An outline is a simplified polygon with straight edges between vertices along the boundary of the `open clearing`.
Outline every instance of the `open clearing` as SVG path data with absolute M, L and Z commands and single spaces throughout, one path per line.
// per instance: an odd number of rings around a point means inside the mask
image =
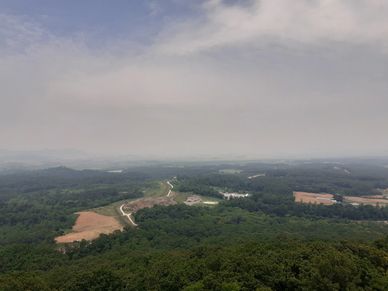
M 344 201 L 350 203 L 357 204 L 361 205 L 361 204 L 365 205 L 380 206 L 388 206 L 388 200 L 378 196 L 365 197 L 365 196 L 360 197 L 350 196 L 344 196 Z
M 173 205 L 177 204 L 174 200 L 168 197 L 157 197 L 153 198 L 143 198 L 135 200 L 123 205 L 123 210 L 127 213 L 134 213 L 141 209 L 145 208 L 149 208 L 153 207 L 157 205 L 167 206 L 169 205 Z
M 170 186 L 167 182 L 157 181 L 159 182 L 154 182 L 149 188 L 144 191 L 144 197 L 158 197 L 167 195 L 171 187 Z
M 174 200 L 179 204 L 183 203 L 190 206 L 192 205 L 201 206 L 213 206 L 219 204 L 219 202 L 223 200 L 219 198 L 205 196 L 196 194 L 191 192 L 192 193 L 173 192 L 174 194 Z M 200 199 L 194 199 L 193 201 L 192 197 L 197 197 Z
M 136 199 L 136 200 L 122 204 L 119 208 L 119 210 L 122 216 L 127 218 L 131 225 L 138 226 L 134 221 L 131 216 L 139 210 L 145 208 L 151 208 L 157 205 L 161 205 L 165 206 L 177 204 L 175 200 L 171 197 L 175 195 L 175 192 L 172 191 L 174 187 L 169 180 L 166 182 L 160 182 L 152 187 L 146 190 L 144 194 L 145 198 Z
M 103 215 L 90 211 L 77 212 L 78 216 L 79 215 L 73 228 L 71 233 L 57 237 L 55 240 L 58 243 L 69 243 L 77 241 L 86 240 L 92 240 L 98 238 L 102 234 L 108 234 L 112 233 L 117 230 L 122 230 L 123 228 L 119 221 L 113 217 Z
M 190 195 L 192 196 L 188 196 L 184 203 L 185 204 L 189 206 L 198 205 L 215 205 L 219 204 L 219 201 L 211 200 L 204 200 L 204 197 L 199 195 Z
M 120 206 L 129 202 L 137 199 L 125 199 L 127 200 L 122 200 L 103 206 L 96 208 L 90 209 L 90 211 L 95 212 L 102 215 L 113 217 L 120 222 L 123 227 L 130 225 L 132 225 L 125 216 L 123 216 L 120 210 Z
M 334 196 L 332 194 L 324 193 L 323 194 L 304 192 L 293 192 L 293 194 L 295 198 L 295 202 L 305 203 L 318 204 L 331 205 L 336 203 L 333 199 Z
M 295 202 L 305 203 L 318 204 L 331 205 L 337 202 L 333 199 L 334 195 L 325 193 L 323 194 L 303 192 L 294 192 L 293 194 L 295 198 Z M 362 205 L 383 206 L 388 206 L 388 199 L 385 199 L 383 195 L 376 195 L 372 196 L 343 196 L 344 202 L 355 205 Z
M 83 240 L 93 240 L 97 238 L 102 234 L 110 234 L 117 230 L 123 230 L 123 227 L 128 225 L 137 226 L 133 219 L 132 215 L 142 208 L 150 208 L 159 205 L 166 206 L 184 202 L 188 196 L 190 196 L 172 191 L 174 187 L 169 180 L 152 184 L 149 188 L 144 191 L 144 198 L 129 200 L 122 200 L 100 207 L 89 210 L 75 213 L 79 215 L 70 233 L 55 238 L 56 243 L 69 243 Z M 200 197 L 199 202 L 193 204 L 213 206 L 219 203 L 219 199 L 206 197 Z

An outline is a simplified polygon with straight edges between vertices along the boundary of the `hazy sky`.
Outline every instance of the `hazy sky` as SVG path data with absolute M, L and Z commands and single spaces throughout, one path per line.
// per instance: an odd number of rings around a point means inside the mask
M 240 154 L 258 157 L 388 154 L 388 0 L 208 0 L 125 0 L 106 1 L 98 0 L 0 0 L 0 148 L 17 150 L 56 149 L 73 148 L 97 153 L 178 156 L 204 154 L 217 155 Z

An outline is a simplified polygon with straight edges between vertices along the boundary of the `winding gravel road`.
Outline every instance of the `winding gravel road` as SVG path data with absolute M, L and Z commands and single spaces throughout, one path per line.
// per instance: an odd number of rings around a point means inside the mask
M 172 189 L 175 187 L 169 182 L 171 181 L 167 181 L 167 183 L 170 187 L 169 191 L 167 195 L 167 197 L 169 197 L 172 191 Z
M 122 215 L 127 217 L 133 226 L 139 226 L 132 220 L 131 215 L 133 213 L 125 213 L 123 209 L 123 208 L 125 205 L 126 204 L 122 204 L 120 207 L 120 210 Z M 170 182 L 170 181 L 165 182 L 170 186 L 169 192 L 167 193 L 167 197 L 170 197 L 171 192 L 174 187 Z
M 133 213 L 126 213 L 123 211 L 123 207 L 126 205 L 124 204 L 120 206 L 120 210 L 123 216 L 126 216 L 129 220 L 133 226 L 139 226 L 132 220 L 131 215 Z

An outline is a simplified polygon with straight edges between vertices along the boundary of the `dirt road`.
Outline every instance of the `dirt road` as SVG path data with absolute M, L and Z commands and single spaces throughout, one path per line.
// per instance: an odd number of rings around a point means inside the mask
M 171 181 L 167 181 L 167 183 L 170 187 L 170 189 L 167 195 L 167 197 L 170 197 L 170 195 L 172 191 L 172 189 L 175 187 L 169 182 Z
M 130 215 L 140 209 L 145 208 L 152 207 L 155 205 L 170 205 L 175 203 L 177 203 L 169 198 L 162 197 L 158 197 L 156 198 L 143 198 L 129 203 L 123 204 L 120 207 L 120 211 L 123 217 L 125 215 L 133 226 L 138 226 L 133 220 Z M 167 194 L 167 197 L 171 197 L 170 196 L 174 187 L 169 181 L 166 182 L 170 188 Z M 128 208 L 129 205 L 132 210 L 132 211 L 128 213 L 126 213 L 123 209 L 124 207 Z
M 137 224 L 132 220 L 131 215 L 133 213 L 128 213 L 128 214 L 123 211 L 123 206 L 124 208 L 125 204 L 123 204 L 120 206 L 120 210 L 122 214 L 122 215 L 127 217 L 133 226 L 137 226 Z

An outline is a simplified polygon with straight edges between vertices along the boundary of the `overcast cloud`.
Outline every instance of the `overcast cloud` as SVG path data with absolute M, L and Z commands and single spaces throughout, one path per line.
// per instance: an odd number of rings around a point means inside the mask
M 157 1 L 149 1 L 144 15 L 149 31 L 139 24 L 138 30 L 144 32 L 145 38 L 134 37 L 137 28 L 132 26 L 113 39 L 84 28 L 61 33 L 43 20 L 50 16 L 23 15 L 13 8 L 0 15 L 0 148 L 24 150 L 48 148 L 55 149 L 72 148 L 96 153 L 154 155 L 173 157 L 204 154 L 215 155 L 244 155 L 250 157 L 368 155 L 388 154 L 388 34 L 388 2 L 375 0 L 274 0 L 230 1 L 212 0 L 208 1 L 171 1 L 177 12 Z M 90 3 L 89 9 L 98 9 Z

